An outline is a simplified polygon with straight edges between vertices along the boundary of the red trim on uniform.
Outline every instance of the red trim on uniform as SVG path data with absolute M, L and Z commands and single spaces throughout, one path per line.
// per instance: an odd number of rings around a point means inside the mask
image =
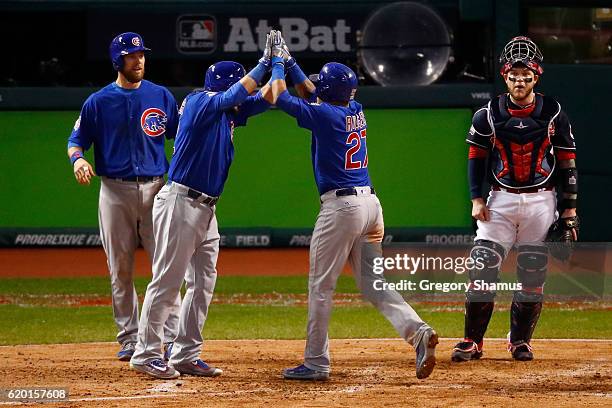
M 499 152 L 503 165 L 503 169 L 497 174 L 497 178 L 502 178 L 509 173 L 509 166 L 506 152 L 502 143 L 497 139 L 495 139 L 495 147 Z
M 533 103 L 520 109 L 512 109 L 508 107 L 508 111 L 512 117 L 526 117 L 531 115 L 535 108 L 535 102 Z
M 543 294 L 543 287 L 541 286 L 539 287 L 522 287 L 522 291 L 524 292 L 531 293 L 539 294 Z
M 539 150 L 536 163 L 535 172 L 539 173 L 546 177 L 548 177 L 550 173 L 544 169 L 542 167 L 542 163 L 549 147 L 550 146 L 550 142 L 548 138 L 545 138 Z
M 533 142 L 528 143 L 523 145 L 511 142 L 510 147 L 512 152 L 513 170 L 514 177 L 517 182 L 525 182 L 529 180 L 531 169 L 531 158 L 534 146 Z
M 557 150 L 555 150 L 555 155 L 558 160 L 569 160 L 577 158 L 575 152 L 571 151 Z
M 478 146 L 470 145 L 469 147 L 469 151 L 468 158 L 471 159 L 484 159 L 486 158 L 488 154 L 488 150 Z

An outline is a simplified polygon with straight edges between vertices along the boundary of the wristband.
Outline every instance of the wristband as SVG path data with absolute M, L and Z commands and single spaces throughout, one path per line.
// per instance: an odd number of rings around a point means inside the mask
M 562 200 L 562 205 L 563 209 L 573 209 L 577 208 L 577 199 L 570 199 L 566 198 Z
M 248 75 L 249 76 L 258 84 L 260 83 L 266 73 L 268 68 L 261 62 L 259 62 L 258 65 L 249 72 Z
M 272 73 L 270 80 L 270 82 L 274 82 L 276 80 L 284 80 L 285 74 L 284 67 L 282 63 L 278 63 L 273 60 Z
M 288 58 L 285 63 L 285 69 L 288 71 L 294 67 L 297 63 L 295 58 L 291 56 L 291 57 Z
M 305 81 L 306 81 L 307 77 L 301 69 L 297 63 L 290 67 L 287 71 L 289 77 L 293 83 L 294 85 L 301 84 Z
M 82 151 L 78 150 L 71 155 L 70 160 L 71 163 L 74 167 L 74 163 L 79 159 L 84 158 L 83 153 Z

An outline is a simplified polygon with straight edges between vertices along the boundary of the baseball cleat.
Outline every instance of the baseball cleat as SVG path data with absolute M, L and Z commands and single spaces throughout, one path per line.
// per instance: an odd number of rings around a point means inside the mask
M 518 361 L 529 361 L 533 360 L 533 349 L 528 342 L 522 341 L 523 340 L 512 343 L 510 340 L 512 334 L 508 331 L 507 338 L 507 351 L 511 353 L 513 358 Z
M 285 379 L 298 380 L 309 380 L 313 381 L 320 380 L 326 380 L 330 378 L 330 373 L 311 369 L 303 364 L 294 368 L 288 368 L 283 370 L 283 376 Z
M 165 362 L 168 362 L 170 359 L 171 354 L 173 345 L 175 343 L 171 342 L 166 342 L 168 343 L 164 343 L 163 351 L 164 351 L 163 357 Z
M 437 333 L 429 327 L 422 336 L 416 347 L 416 375 L 418 379 L 426 379 L 432 372 L 436 363 L 435 352 L 435 348 L 439 342 Z
M 466 338 L 463 341 L 458 343 L 454 348 L 451 357 L 452 361 L 456 362 L 460 362 L 480 359 L 482 356 L 482 342 L 478 344 L 470 339 Z
M 117 356 L 120 361 L 129 361 L 133 355 L 135 351 L 135 343 L 133 342 L 127 342 L 123 344 L 120 350 L 117 354 Z
M 533 360 L 534 356 L 533 355 L 532 348 L 529 343 L 520 341 L 515 344 L 508 342 L 507 350 L 512 353 L 513 358 L 518 361 L 529 361 Z
M 193 361 L 176 364 L 173 364 L 173 366 L 176 370 L 182 374 L 187 375 L 201 376 L 208 377 L 213 377 L 220 376 L 223 371 L 218 368 L 210 366 L 200 359 L 198 359 Z
M 130 367 L 135 370 L 149 375 L 156 378 L 161 379 L 174 379 L 179 377 L 181 374 L 172 367 L 168 365 L 161 359 L 156 359 L 143 364 L 138 364 L 130 363 Z
M 523 343 L 516 346 L 512 346 L 512 351 L 511 349 L 512 356 L 515 360 L 522 361 L 529 361 L 533 360 L 533 355 L 531 346 L 527 343 Z

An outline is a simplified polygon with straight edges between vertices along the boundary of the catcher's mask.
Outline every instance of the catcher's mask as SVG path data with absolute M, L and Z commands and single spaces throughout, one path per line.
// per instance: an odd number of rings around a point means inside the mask
M 522 65 L 530 69 L 537 75 L 543 75 L 543 69 L 541 65 L 543 60 L 543 55 L 537 46 L 530 38 L 523 36 L 519 36 L 512 39 L 506 44 L 499 58 L 499 62 L 501 63 L 501 68 L 500 72 L 502 76 L 506 74 L 514 67 L 518 65 Z

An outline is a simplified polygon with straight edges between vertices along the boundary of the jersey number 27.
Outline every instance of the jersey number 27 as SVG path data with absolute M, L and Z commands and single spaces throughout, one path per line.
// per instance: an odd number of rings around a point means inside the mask
M 365 146 L 366 134 L 366 129 L 364 129 L 359 132 L 361 133 L 354 132 L 350 133 L 347 138 L 346 143 L 349 147 L 345 154 L 345 170 L 355 170 L 368 167 L 368 162 L 367 147 Z M 354 161 L 353 156 L 358 152 L 359 152 L 362 146 L 361 138 L 365 141 L 363 143 L 365 151 L 363 162 L 359 161 Z

